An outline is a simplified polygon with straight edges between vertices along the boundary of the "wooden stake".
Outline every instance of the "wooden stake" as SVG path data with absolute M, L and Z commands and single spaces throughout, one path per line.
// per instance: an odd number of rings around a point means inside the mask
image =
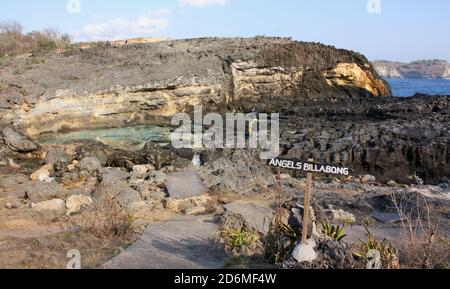
M 310 208 L 312 189 L 313 176 L 312 173 L 308 173 L 307 176 L 307 180 L 304 199 L 304 211 L 302 229 L 302 244 L 306 244 L 308 237 L 308 230 L 309 226 L 308 226 L 310 214 Z M 313 162 L 313 159 L 308 161 Z

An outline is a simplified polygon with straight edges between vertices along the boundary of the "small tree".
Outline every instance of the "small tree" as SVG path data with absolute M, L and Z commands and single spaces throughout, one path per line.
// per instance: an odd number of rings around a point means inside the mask
M 0 22 L 0 32 L 3 33 L 18 35 L 22 35 L 23 31 L 23 27 L 21 23 L 15 20 L 7 20 Z

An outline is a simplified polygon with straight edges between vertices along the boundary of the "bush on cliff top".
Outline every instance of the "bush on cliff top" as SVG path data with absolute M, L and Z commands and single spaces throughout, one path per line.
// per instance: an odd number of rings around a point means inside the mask
M 56 29 L 50 28 L 40 31 L 35 31 L 25 34 L 23 32 L 23 27 L 18 21 L 8 21 L 0 22 L 0 58 L 7 56 L 15 56 L 28 53 L 39 54 L 47 53 L 56 49 L 64 49 L 69 45 L 71 40 L 69 35 L 65 34 L 61 35 Z

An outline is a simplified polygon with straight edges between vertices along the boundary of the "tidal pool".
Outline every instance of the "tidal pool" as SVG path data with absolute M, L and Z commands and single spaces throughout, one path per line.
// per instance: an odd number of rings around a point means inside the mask
M 140 125 L 137 126 L 117 128 L 97 129 L 90 129 L 75 131 L 44 134 L 38 137 L 38 141 L 43 144 L 64 144 L 76 140 L 93 140 L 98 141 L 116 148 L 135 149 L 140 149 L 148 141 L 154 141 L 160 143 L 167 143 L 170 138 L 170 128 L 152 125 Z

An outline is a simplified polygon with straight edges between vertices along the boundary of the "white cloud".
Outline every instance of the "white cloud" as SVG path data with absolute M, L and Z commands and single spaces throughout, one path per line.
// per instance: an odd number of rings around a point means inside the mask
M 161 10 L 156 10 L 139 17 L 133 19 L 121 18 L 117 18 L 98 23 L 88 24 L 82 27 L 81 32 L 77 33 L 76 36 L 77 40 L 83 41 L 104 40 L 114 40 L 137 37 L 152 36 L 161 32 L 168 26 L 169 19 L 167 18 L 171 15 L 171 11 L 166 9 L 159 9 Z
M 193 6 L 199 8 L 204 8 L 210 6 L 224 6 L 230 1 L 228 0 L 179 0 L 179 3 L 181 7 L 188 6 Z

